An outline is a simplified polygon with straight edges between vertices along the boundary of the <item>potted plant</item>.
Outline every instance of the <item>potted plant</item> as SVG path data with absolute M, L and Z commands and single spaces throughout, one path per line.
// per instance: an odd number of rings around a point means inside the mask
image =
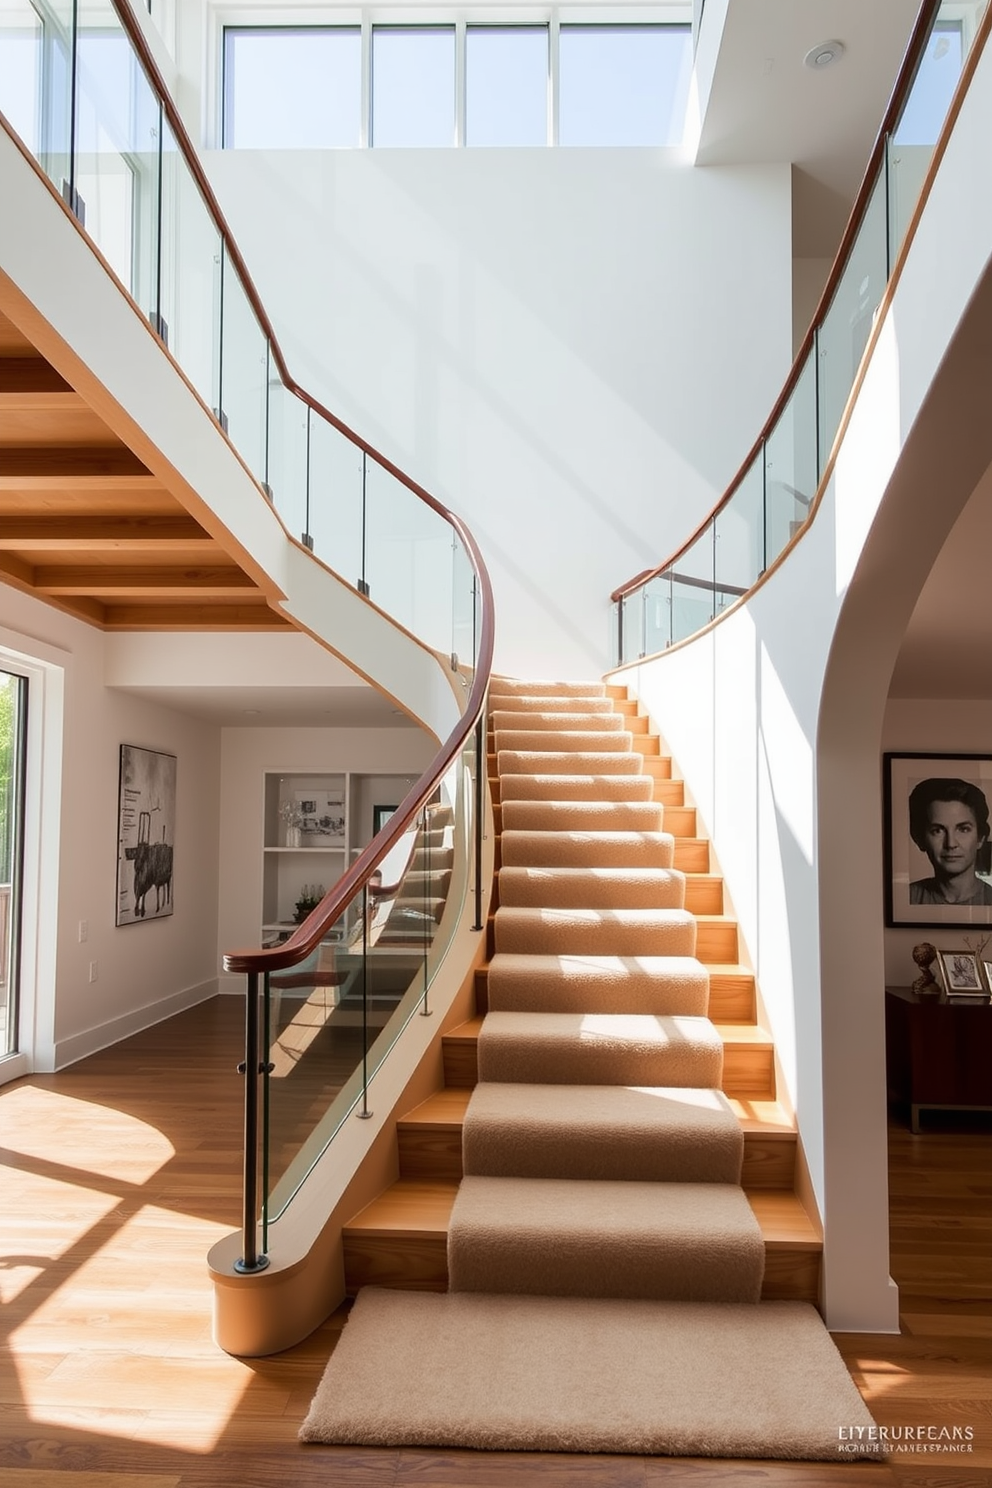
M 300 924 L 316 907 L 324 896 L 325 890 L 323 885 L 304 885 L 299 897 L 295 903 L 294 923 Z

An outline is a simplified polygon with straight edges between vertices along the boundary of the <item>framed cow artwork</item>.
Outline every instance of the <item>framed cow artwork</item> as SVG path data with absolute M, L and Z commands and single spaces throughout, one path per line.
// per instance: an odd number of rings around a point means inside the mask
M 177 759 L 171 754 L 123 743 L 120 748 L 116 924 L 120 926 L 170 916 L 173 912 L 173 867 L 175 832 Z

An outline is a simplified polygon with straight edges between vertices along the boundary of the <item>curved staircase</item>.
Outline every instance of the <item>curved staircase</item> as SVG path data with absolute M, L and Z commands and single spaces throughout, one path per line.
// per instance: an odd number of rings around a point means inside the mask
M 773 1041 L 757 1023 L 754 977 L 739 961 L 736 923 L 723 912 L 723 888 L 679 782 L 634 702 L 603 684 L 494 681 L 490 701 L 490 766 L 499 847 L 487 967 L 476 976 L 477 1017 L 444 1039 L 445 1087 L 398 1122 L 399 1180 L 344 1228 L 347 1290 L 370 1284 L 398 1288 L 697 1300 L 818 1299 L 820 1235 L 794 1192 L 796 1137 L 793 1119 L 776 1098 Z

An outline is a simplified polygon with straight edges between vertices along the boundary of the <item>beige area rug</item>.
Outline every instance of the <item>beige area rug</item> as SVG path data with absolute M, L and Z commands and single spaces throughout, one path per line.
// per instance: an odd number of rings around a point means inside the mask
M 816 1311 L 805 1303 L 696 1304 L 399 1292 L 369 1288 L 361 1291 L 299 1434 L 304 1441 L 354 1445 L 464 1447 L 488 1450 L 528 1450 L 845 1461 L 840 1434 L 873 1422 Z

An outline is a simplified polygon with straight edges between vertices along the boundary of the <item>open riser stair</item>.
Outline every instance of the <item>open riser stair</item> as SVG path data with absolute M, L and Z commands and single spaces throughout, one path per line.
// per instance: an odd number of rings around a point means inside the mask
M 344 1248 L 348 1291 L 369 1284 L 414 1289 L 698 1300 L 818 1299 L 820 1236 L 795 1193 L 797 1137 L 792 1118 L 776 1098 L 774 1042 L 757 1021 L 754 976 L 741 962 L 736 922 L 725 913 L 722 882 L 671 763 L 623 690 L 599 684 L 523 683 L 494 679 L 490 699 L 489 769 L 497 837 L 487 964 L 476 974 L 476 1017 L 443 1038 L 444 1087 L 398 1123 L 399 1180 L 345 1227 Z

